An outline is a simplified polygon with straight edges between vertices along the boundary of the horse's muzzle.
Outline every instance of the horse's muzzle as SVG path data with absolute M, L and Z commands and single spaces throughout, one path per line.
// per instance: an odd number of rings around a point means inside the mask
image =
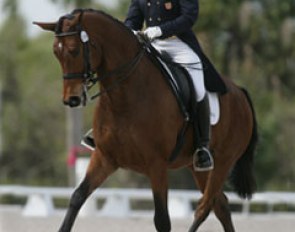
M 71 96 L 68 100 L 64 100 L 64 105 L 66 105 L 70 107 L 77 107 L 81 105 L 81 98 L 77 96 Z

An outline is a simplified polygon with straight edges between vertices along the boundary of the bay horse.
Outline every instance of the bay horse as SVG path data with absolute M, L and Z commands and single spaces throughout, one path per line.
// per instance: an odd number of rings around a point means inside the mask
M 157 232 L 167 232 L 171 230 L 171 224 L 167 204 L 168 191 L 167 176 L 168 169 L 185 168 L 190 169 L 193 177 L 203 195 L 198 204 L 193 222 L 188 232 L 196 231 L 212 209 L 226 232 L 233 232 L 234 228 L 227 198 L 223 191 L 224 182 L 229 178 L 236 192 L 243 198 L 250 198 L 255 189 L 255 179 L 253 173 L 253 159 L 257 138 L 256 121 L 251 101 L 246 91 L 235 85 L 231 80 L 223 78 L 228 90 L 226 94 L 219 96 L 221 113 L 219 122 L 212 127 L 212 135 L 210 147 L 214 153 L 215 166 L 212 171 L 204 172 L 194 172 L 192 164 L 193 142 L 193 131 L 191 127 L 187 131 L 184 145 L 175 160 L 171 161 L 169 157 L 175 145 L 177 135 L 183 124 L 183 118 L 176 100 L 161 71 L 152 63 L 136 37 L 124 24 L 103 12 L 89 9 L 80 9 L 60 18 L 57 22 L 51 23 L 34 22 L 45 30 L 53 31 L 55 35 L 53 50 L 55 55 L 59 61 L 63 72 L 63 104 L 73 107 L 86 104 L 86 96 L 87 88 L 94 82 L 99 82 L 100 96 L 96 104 L 93 119 L 93 131 L 96 148 L 92 153 L 89 165 L 84 179 L 76 189 L 71 197 L 67 212 L 59 231 L 64 232 L 70 231 L 81 207 L 91 193 L 102 184 L 102 182 L 119 168 L 129 169 L 144 174 L 149 178 L 153 195 L 155 208 L 154 221 Z

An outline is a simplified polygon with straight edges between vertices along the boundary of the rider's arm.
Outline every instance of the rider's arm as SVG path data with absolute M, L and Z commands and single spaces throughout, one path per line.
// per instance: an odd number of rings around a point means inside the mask
M 126 26 L 135 31 L 139 31 L 142 29 L 144 20 L 144 15 L 140 7 L 139 2 L 138 0 L 132 0 L 131 4 L 129 8 L 127 16 L 124 23 L 125 23 Z
M 175 35 L 180 34 L 188 30 L 190 30 L 196 21 L 198 17 L 199 7 L 198 0 L 179 0 L 180 8 L 180 15 L 174 19 L 166 22 L 160 25 L 160 26 L 162 33 L 162 37 L 169 37 Z

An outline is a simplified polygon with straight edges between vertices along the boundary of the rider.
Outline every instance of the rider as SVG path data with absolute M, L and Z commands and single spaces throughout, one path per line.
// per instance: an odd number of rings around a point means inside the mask
M 208 98 L 206 92 L 204 81 L 204 74 L 207 79 L 207 74 L 205 70 L 209 68 L 208 73 L 213 79 L 214 74 L 219 80 L 220 78 L 212 65 L 204 55 L 194 34 L 192 28 L 198 17 L 199 7 L 198 0 L 132 0 L 125 23 L 126 26 L 136 32 L 142 30 L 144 21 L 146 28 L 143 33 L 152 41 L 152 45 L 160 52 L 164 51 L 168 53 L 176 63 L 185 64 L 184 66 L 191 75 L 196 92 L 197 109 L 198 113 L 197 119 L 199 139 L 196 150 L 193 155 L 193 163 L 195 171 L 205 171 L 213 169 L 214 164 L 212 156 L 209 150 L 210 130 L 209 109 Z M 220 92 L 226 92 L 223 88 Z
M 213 158 L 209 150 L 210 132 L 209 105 L 204 82 L 207 81 L 211 82 L 211 87 L 208 85 L 208 90 L 215 92 L 226 93 L 226 88 L 219 75 L 211 63 L 203 53 L 193 32 L 192 28 L 197 19 L 199 10 L 198 0 L 132 0 L 125 23 L 125 25 L 135 32 L 142 30 L 144 21 L 146 28 L 143 33 L 152 41 L 152 45 L 160 52 L 165 51 L 172 57 L 173 61 L 181 64 L 185 64 L 185 67 L 191 76 L 196 90 L 197 111 L 198 113 L 197 119 L 199 140 L 197 148 L 193 155 L 193 166 L 196 171 L 207 171 L 213 169 L 214 165 Z M 91 143 L 91 137 L 86 135 L 83 141 L 86 146 Z

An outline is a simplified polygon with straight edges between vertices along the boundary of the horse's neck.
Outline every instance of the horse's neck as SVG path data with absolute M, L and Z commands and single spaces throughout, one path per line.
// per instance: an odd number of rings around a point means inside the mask
M 132 38 L 128 32 L 129 31 L 122 31 L 122 33 L 120 31 L 112 33 L 110 31 L 105 37 L 104 46 L 103 44 L 104 62 L 108 70 L 106 71 L 111 71 L 127 63 L 133 59 L 135 57 L 139 50 L 139 46 L 135 43 L 134 38 Z
M 127 107 L 132 106 L 138 106 L 146 104 L 153 99 L 157 99 L 164 95 L 168 88 L 164 80 L 160 77 L 161 73 L 149 62 L 148 58 L 143 57 L 131 73 L 126 72 L 127 76 L 116 75 L 105 78 L 101 83 L 102 90 L 112 89 L 106 94 L 108 104 L 113 104 L 117 109 L 121 109 L 121 106 Z M 111 72 L 133 60 L 140 50 L 139 44 L 131 32 L 118 23 L 106 17 L 100 16 L 101 18 L 96 20 L 102 23 L 94 29 L 100 35 L 103 55 L 103 71 L 106 74 Z
M 102 46 L 102 50 L 104 62 L 105 69 L 109 72 L 124 62 L 130 60 L 134 57 L 139 46 L 135 38 L 130 31 L 126 28 L 118 21 L 102 13 L 95 14 L 90 14 L 88 20 L 85 24 L 91 25 L 92 29 L 96 35 L 97 43 Z
M 108 89 L 111 86 L 116 85 L 116 81 L 120 85 L 113 88 L 115 91 L 112 90 L 111 92 L 119 92 L 116 90 L 120 89 L 128 83 L 134 74 L 133 70 L 130 74 L 129 70 L 125 71 L 122 67 L 127 66 L 133 60 L 134 60 L 140 49 L 139 43 L 137 41 L 130 31 L 118 22 L 114 21 L 110 18 L 103 15 L 98 15 L 96 21 L 100 23 L 98 28 L 98 26 L 93 29 L 97 34 L 96 38 L 100 39 L 96 42 L 101 45 L 102 55 L 102 64 L 101 71 L 100 75 L 106 75 L 107 77 L 101 82 L 102 88 Z M 108 74 L 112 73 L 119 70 L 121 66 L 122 72 L 119 72 L 114 75 L 109 76 Z M 124 78 L 125 72 L 129 77 Z M 126 68 L 131 70 L 134 68 L 132 67 L 130 68 Z M 121 80 L 124 79 L 124 80 L 121 84 Z

